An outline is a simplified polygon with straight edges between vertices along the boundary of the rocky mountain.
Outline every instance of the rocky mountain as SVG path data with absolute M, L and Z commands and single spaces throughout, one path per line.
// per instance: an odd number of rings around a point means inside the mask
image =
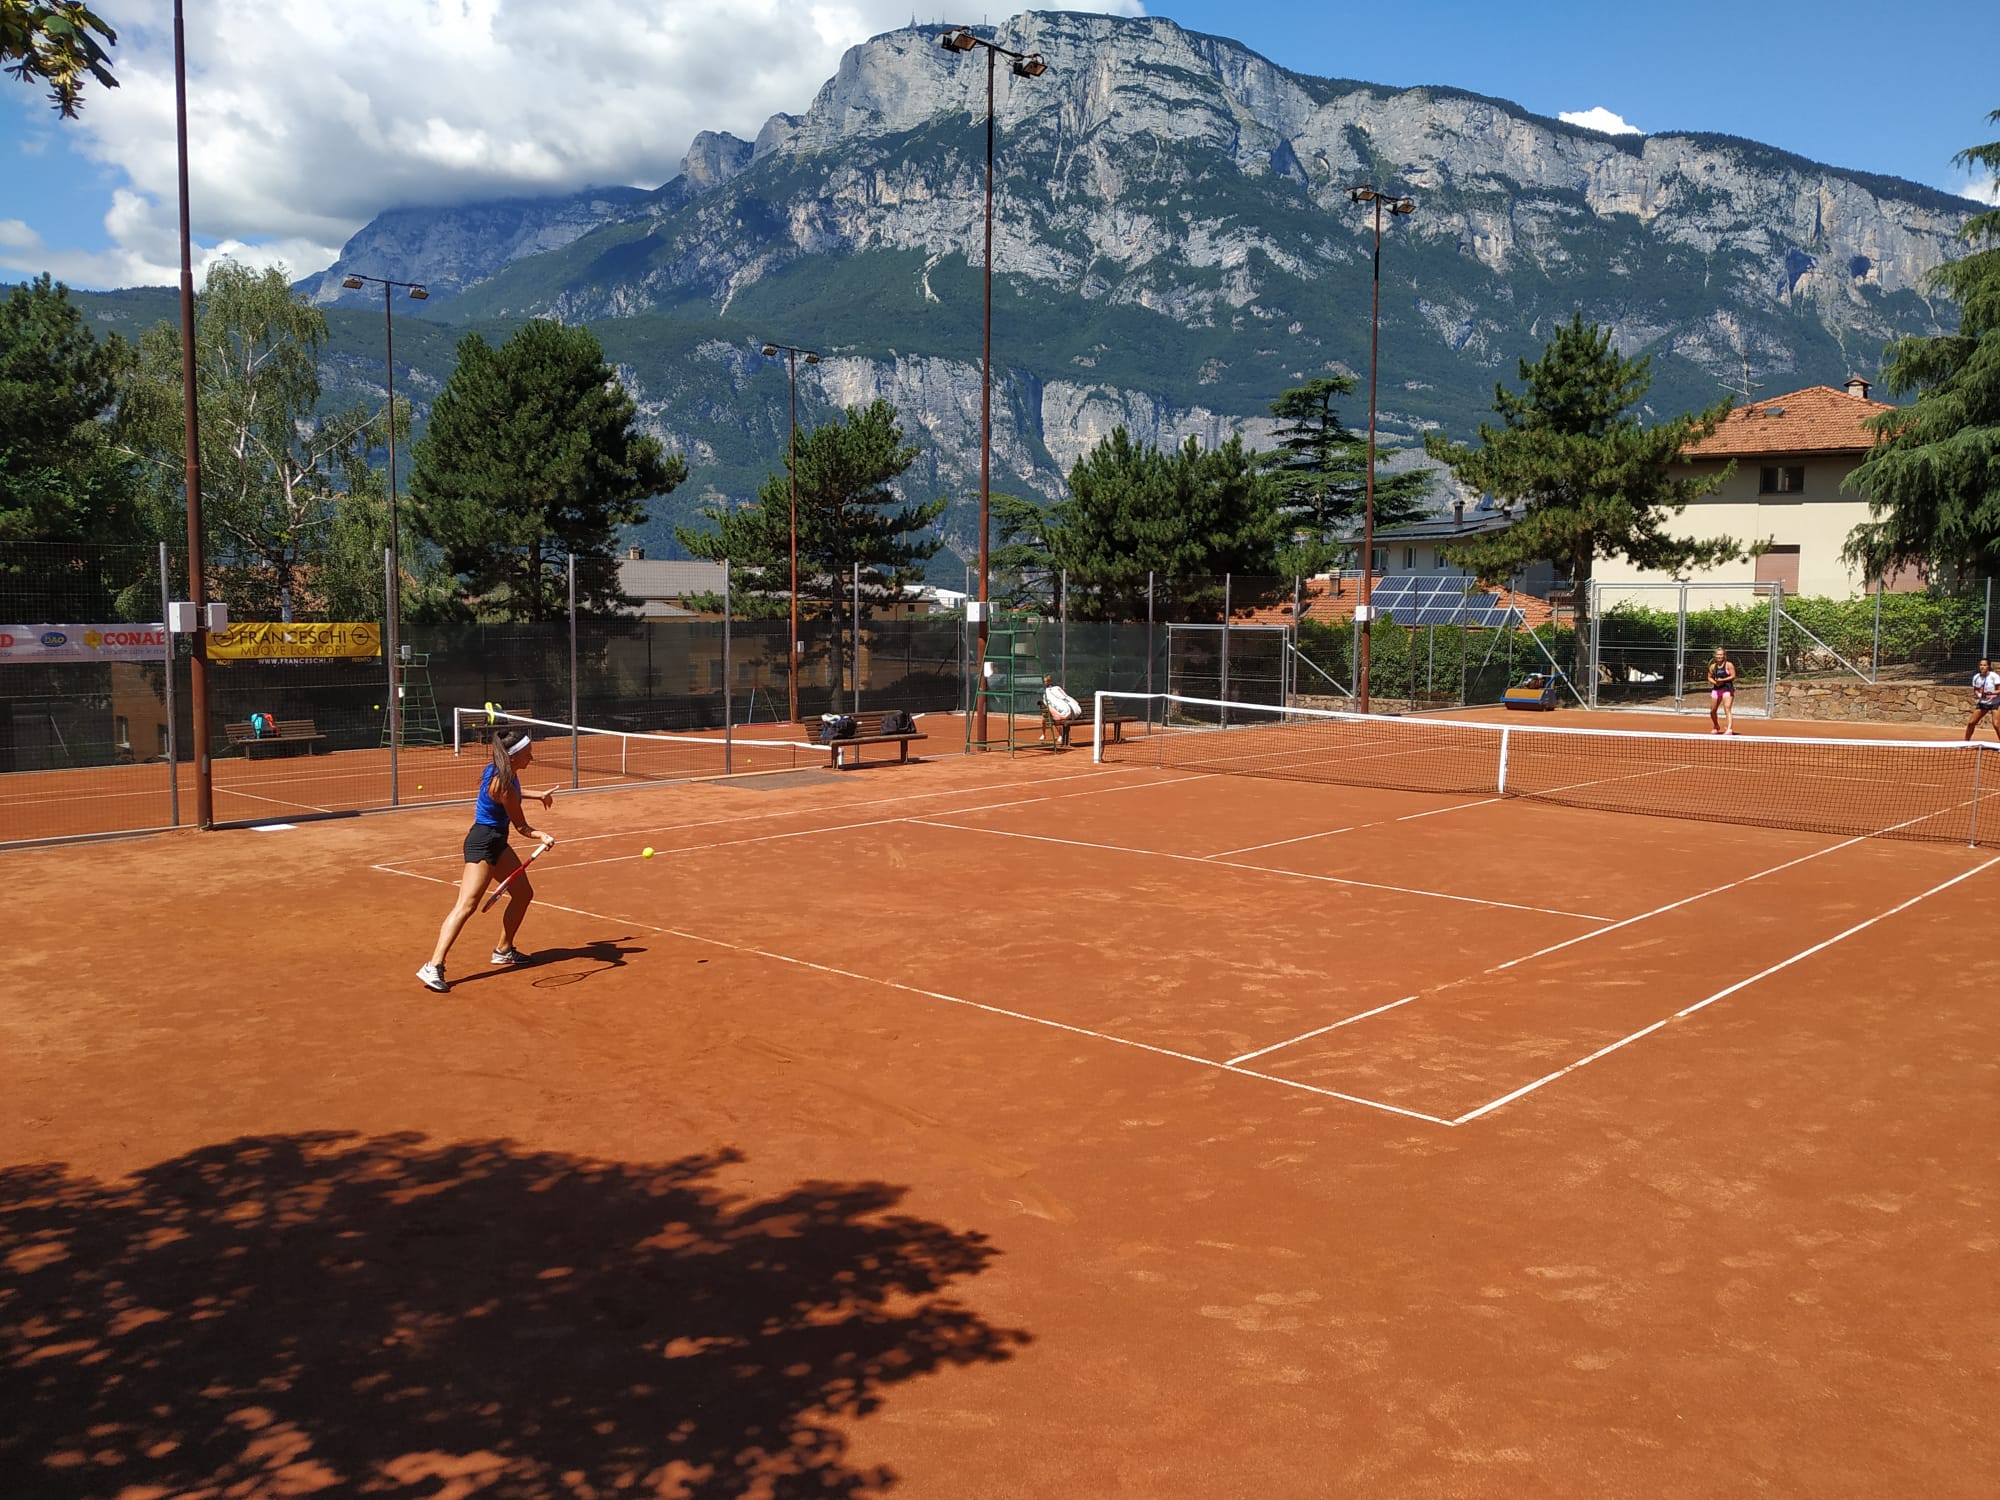
M 1049 64 L 1039 79 L 998 72 L 994 248 L 995 488 L 1056 496 L 1073 461 L 1118 423 L 1150 442 L 1268 433 L 1267 405 L 1286 386 L 1326 370 L 1362 378 L 1342 415 L 1365 424 L 1373 218 L 1346 191 L 1368 180 L 1416 198 L 1416 213 L 1384 224 L 1380 402 L 1390 443 L 1438 425 L 1464 436 L 1488 410 L 1492 388 L 1574 311 L 1613 327 L 1621 349 L 1655 356 L 1654 410 L 1664 415 L 1705 405 L 1744 380 L 1770 389 L 1875 374 L 1887 339 L 1951 326 L 1953 311 L 1925 297 L 1923 275 L 1955 251 L 1954 232 L 1973 206 L 1927 187 L 1817 164 L 1747 141 L 1695 133 L 1609 137 L 1450 88 L 1399 89 L 1300 74 L 1224 38 L 1190 33 L 1164 19 L 1029 12 L 983 33 Z M 644 539 L 653 549 L 701 496 L 747 496 L 780 462 L 786 412 L 783 370 L 756 352 L 766 339 L 817 347 L 826 362 L 801 374 L 801 420 L 880 395 L 894 401 L 927 453 L 912 488 L 955 497 L 947 527 L 962 550 L 976 512 L 986 76 L 984 57 L 941 50 L 936 27 L 909 27 L 855 46 L 803 114 L 773 116 L 752 143 L 704 134 L 673 181 L 656 191 L 594 190 L 561 199 L 385 213 L 311 287 L 338 311 L 347 268 L 429 283 L 439 335 L 548 315 L 593 323 L 658 433 L 690 459 L 694 481 L 663 506 Z M 380 389 L 379 324 L 340 319 L 339 381 Z M 448 373 L 450 337 L 414 341 L 398 389 L 422 396 Z

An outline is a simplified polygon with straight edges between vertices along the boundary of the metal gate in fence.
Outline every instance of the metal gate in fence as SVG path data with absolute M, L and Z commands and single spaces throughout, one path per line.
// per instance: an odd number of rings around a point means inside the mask
M 1166 628 L 1166 660 L 1167 692 L 1174 696 L 1285 707 L 1291 699 L 1291 628 L 1283 625 L 1170 623 Z
M 1595 583 L 1591 583 L 1588 706 L 1677 713 L 1706 713 L 1709 707 L 1708 668 L 1715 647 L 1723 647 L 1737 667 L 1736 711 L 1775 717 L 1780 635 L 1785 614 L 1783 586 L 1776 583 Z M 1690 632 L 1690 618 L 1699 614 L 1708 628 Z

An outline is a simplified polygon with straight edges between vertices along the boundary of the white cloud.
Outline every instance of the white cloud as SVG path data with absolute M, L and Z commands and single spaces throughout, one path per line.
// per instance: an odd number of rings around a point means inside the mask
M 1640 128 L 1629 123 L 1616 113 L 1600 106 L 1584 111 L 1559 113 L 1558 118 L 1567 123 L 1591 130 L 1611 135 L 1643 133 Z
M 281 258 L 297 276 L 325 267 L 348 236 L 384 208 L 513 194 L 553 194 L 601 183 L 654 187 L 674 176 L 691 137 L 708 128 L 751 138 L 772 113 L 805 111 L 846 48 L 911 21 L 908 0 L 513 0 L 214 0 L 187 12 L 191 213 L 198 242 L 215 250 L 234 242 L 252 262 Z M 37 266 L 101 286 L 178 280 L 172 32 L 161 14 L 120 18 L 116 91 L 90 89 L 82 119 L 64 125 L 72 145 L 126 180 L 104 221 L 116 248 L 94 256 L 51 247 Z M 1139 0 L 1069 0 L 1069 8 L 1144 15 Z
M 1947 185 L 1945 190 L 1956 195 L 1990 206 L 2000 206 L 2000 176 L 1978 175 L 1968 172 Z
M 18 219 L 0 219 L 0 252 L 11 250 L 32 250 L 40 246 L 40 235 L 23 221 Z

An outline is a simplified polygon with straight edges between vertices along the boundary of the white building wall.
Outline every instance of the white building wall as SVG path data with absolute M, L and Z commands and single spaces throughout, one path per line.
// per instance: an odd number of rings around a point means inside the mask
M 1742 544 L 1764 541 L 1799 547 L 1798 587 L 1786 592 L 1815 597 L 1852 598 L 1867 591 L 1864 576 L 1843 561 L 1841 552 L 1854 527 L 1870 519 L 1865 498 L 1841 490 L 1841 483 L 1860 461 L 1858 453 L 1818 458 L 1744 458 L 1718 492 L 1692 503 L 1666 527 L 1671 535 L 1693 539 L 1727 535 Z M 1658 607 L 1657 594 L 1620 596 L 1617 585 L 1674 582 L 1671 573 L 1636 568 L 1622 558 L 1598 560 L 1594 570 L 1606 608 L 1628 599 Z M 1690 608 L 1741 601 L 1723 598 L 1697 599 L 1701 583 L 1749 584 L 1760 577 L 1756 558 L 1690 573 Z M 1767 466 L 1804 467 L 1804 488 L 1790 494 L 1760 494 L 1760 471 Z M 1720 461 L 1687 465 L 1690 474 L 1711 475 L 1725 467 Z

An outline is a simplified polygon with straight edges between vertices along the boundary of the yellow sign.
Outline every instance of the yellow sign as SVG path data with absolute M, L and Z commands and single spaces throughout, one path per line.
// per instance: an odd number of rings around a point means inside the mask
M 210 635 L 208 653 L 211 659 L 229 660 L 379 657 L 382 653 L 381 628 L 373 623 L 233 622 L 226 631 Z

